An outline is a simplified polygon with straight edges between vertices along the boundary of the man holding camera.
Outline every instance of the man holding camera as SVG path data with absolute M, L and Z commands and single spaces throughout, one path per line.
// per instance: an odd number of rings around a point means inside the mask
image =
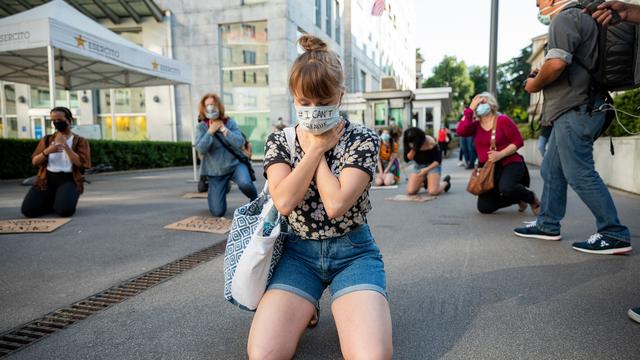
M 515 229 L 515 234 L 522 237 L 550 240 L 561 240 L 560 222 L 565 216 L 567 201 L 567 186 L 570 185 L 588 207 L 596 219 L 597 232 L 587 240 L 573 244 L 574 250 L 595 254 L 623 254 L 632 252 L 629 229 L 620 223 L 614 203 L 608 189 L 595 169 L 593 154 L 593 144 L 605 124 L 605 113 L 592 111 L 604 103 L 604 94 L 592 89 L 591 73 L 597 68 L 599 30 L 595 21 L 571 0 L 536 0 L 537 5 L 540 10 L 538 17 L 543 24 L 550 25 L 548 47 L 543 66 L 528 79 L 524 87 L 528 93 L 543 91 L 545 100 L 543 112 L 547 122 L 553 123 L 553 128 L 541 169 L 544 185 L 541 201 L 541 211 L 536 222 L 526 227 Z

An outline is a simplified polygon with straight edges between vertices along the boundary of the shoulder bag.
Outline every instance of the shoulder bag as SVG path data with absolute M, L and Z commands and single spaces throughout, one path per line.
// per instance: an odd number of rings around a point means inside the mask
M 484 165 L 473 170 L 467 187 L 467 191 L 472 194 L 477 196 L 490 191 L 495 187 L 495 162 L 486 161 Z M 497 118 L 494 121 L 491 135 L 490 150 L 493 151 L 497 150 L 496 144 L 496 140 Z
M 233 219 L 225 250 L 224 267 L 225 284 L 224 289 L 224 296 L 228 301 L 244 310 L 255 311 L 265 291 L 274 270 L 281 256 L 284 238 L 281 228 L 284 224 L 281 216 L 278 212 L 268 192 L 268 181 L 258 198 L 250 203 L 235 210 Z M 290 162 L 293 167 L 295 155 L 295 131 L 293 127 L 284 129 L 291 157 Z

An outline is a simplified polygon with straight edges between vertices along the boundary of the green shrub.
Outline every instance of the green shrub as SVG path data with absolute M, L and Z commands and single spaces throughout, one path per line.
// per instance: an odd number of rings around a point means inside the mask
M 621 110 L 634 115 L 640 115 L 640 89 L 630 90 L 615 97 L 614 102 L 617 109 Z M 621 123 L 630 131 L 634 133 L 640 132 L 640 119 L 634 118 L 619 112 L 618 114 Z M 631 135 L 625 132 L 615 119 L 614 119 L 606 134 L 616 137 L 621 136 L 629 136 Z
M 522 124 L 517 124 L 517 125 L 522 136 L 524 140 L 537 138 L 538 133 L 537 135 L 531 128 L 531 127 L 530 123 L 526 123 Z
M 114 171 L 159 168 L 190 165 L 192 161 L 191 143 L 185 142 L 123 141 L 89 140 L 91 149 L 93 167 L 100 164 L 110 164 Z M 38 140 L 28 139 L 0 139 L 0 179 L 11 179 L 22 178 L 35 175 L 37 168 L 31 165 L 31 156 L 37 145 Z

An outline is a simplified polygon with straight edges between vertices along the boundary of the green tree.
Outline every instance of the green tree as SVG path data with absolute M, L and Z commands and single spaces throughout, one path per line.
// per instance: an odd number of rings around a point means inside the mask
M 441 62 L 433 70 L 433 75 L 423 82 L 424 87 L 452 87 L 453 108 L 452 113 L 447 117 L 450 119 L 457 119 L 461 113 L 464 107 L 469 101 L 475 90 L 473 81 L 470 78 L 468 69 L 464 61 L 458 61 L 456 57 L 452 56 L 445 56 Z
M 532 67 L 527 62 L 532 53 L 532 47 L 529 46 L 521 50 L 521 53 L 507 62 L 498 66 L 498 98 L 502 111 L 518 122 L 526 122 L 528 119 L 528 110 L 530 99 L 530 95 L 523 89 L 523 83 L 527 78 Z
M 470 77 L 474 84 L 476 94 L 481 93 L 487 91 L 488 79 L 488 66 L 471 66 L 469 70 Z

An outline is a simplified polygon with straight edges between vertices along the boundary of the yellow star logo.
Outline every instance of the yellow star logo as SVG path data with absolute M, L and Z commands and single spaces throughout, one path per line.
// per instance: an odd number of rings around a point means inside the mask
M 83 35 L 78 35 L 75 39 L 78 47 L 80 47 L 84 48 L 84 47 L 86 40 L 81 36 Z
M 157 71 L 158 69 L 159 64 L 154 60 L 151 64 L 154 71 Z

